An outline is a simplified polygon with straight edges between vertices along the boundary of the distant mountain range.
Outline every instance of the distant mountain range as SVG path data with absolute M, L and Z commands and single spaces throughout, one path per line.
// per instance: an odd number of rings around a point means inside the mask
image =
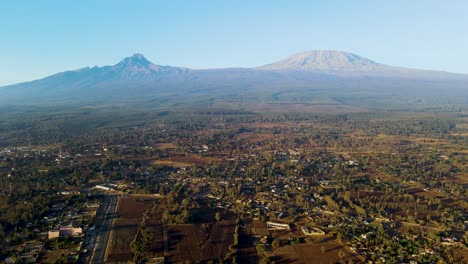
M 302 52 L 275 63 L 253 68 L 202 69 L 204 70 L 155 65 L 140 54 L 136 54 L 123 60 L 112 66 L 87 68 L 55 74 L 42 79 L 8 86 L 0 87 L 0 105 L 64 105 L 141 104 L 149 106 L 175 106 L 183 104 L 200 104 L 214 106 L 214 102 L 251 102 L 304 103 L 308 104 L 327 103 L 346 104 L 372 107 L 386 105 L 411 105 L 415 103 L 428 104 L 468 104 L 468 75 L 411 69 L 384 65 L 351 53 L 340 51 L 321 50 Z

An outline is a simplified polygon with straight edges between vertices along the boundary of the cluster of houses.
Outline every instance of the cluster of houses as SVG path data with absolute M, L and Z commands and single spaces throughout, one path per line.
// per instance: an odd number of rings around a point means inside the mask
M 17 249 L 18 254 L 14 256 L 9 257 L 4 260 L 6 264 L 25 263 L 36 263 L 38 258 L 44 247 L 44 243 L 37 241 L 29 241 Z

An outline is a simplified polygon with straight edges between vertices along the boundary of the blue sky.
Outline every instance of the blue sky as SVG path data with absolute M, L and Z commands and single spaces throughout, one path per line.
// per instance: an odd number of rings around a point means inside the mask
M 468 1 L 395 0 L 381 1 L 311 1 L 214 0 L 122 1 L 115 0 L 43 1 L 2 0 L 0 6 L 0 86 L 40 78 L 54 73 L 89 66 L 115 64 L 123 58 L 139 52 L 156 64 L 197 68 L 248 67 L 271 63 L 300 51 L 316 49 L 333 49 L 349 51 L 381 63 L 407 67 L 468 73 Z

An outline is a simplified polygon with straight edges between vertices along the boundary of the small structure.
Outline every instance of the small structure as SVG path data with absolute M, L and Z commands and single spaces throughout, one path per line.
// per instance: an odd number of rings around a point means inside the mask
M 48 239 L 51 239 L 60 237 L 60 231 L 58 230 L 51 230 L 49 231 L 48 232 Z
M 81 227 L 76 228 L 69 226 L 71 227 L 61 227 L 60 229 L 50 230 L 48 233 L 48 239 L 56 238 L 59 237 L 72 237 L 82 235 L 83 232 Z
M 112 191 L 113 189 L 107 186 L 101 185 L 96 185 L 95 188 L 104 190 L 108 191 Z
M 304 234 L 308 236 L 323 235 L 325 235 L 325 232 L 319 228 L 313 227 L 302 226 L 301 229 Z
M 290 230 L 290 228 L 289 224 L 280 223 L 274 222 L 269 221 L 268 223 L 267 221 L 267 226 L 268 230 Z

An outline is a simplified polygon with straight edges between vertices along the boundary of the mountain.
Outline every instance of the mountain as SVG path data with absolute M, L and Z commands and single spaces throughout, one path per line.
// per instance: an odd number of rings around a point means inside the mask
M 95 67 L 63 72 L 38 80 L 8 86 L 0 87 L 0 106 L 10 105 L 71 105 L 82 106 L 126 104 L 170 107 L 194 104 L 217 106 L 217 102 L 262 102 L 303 103 L 330 102 L 336 104 L 346 104 L 377 107 L 396 105 L 411 105 L 415 102 L 450 104 L 468 104 L 468 75 L 411 69 L 384 65 L 348 52 L 324 50 L 301 52 L 278 62 L 254 68 L 207 69 L 201 70 L 153 64 L 141 54 L 135 54 L 122 60 L 113 66 Z
M 466 75 L 438 71 L 422 70 L 391 66 L 379 63 L 349 52 L 332 50 L 313 50 L 295 54 L 285 59 L 273 63 L 258 67 L 255 69 L 269 71 L 285 71 L 318 72 L 341 76 L 369 76 L 392 77 L 414 78 L 433 79 L 467 79 Z
M 308 51 L 295 54 L 283 60 L 270 64 L 259 67 L 256 69 L 265 70 L 288 71 L 359 71 L 363 72 L 368 71 L 384 70 L 388 68 L 386 65 L 380 64 L 365 58 L 348 52 L 329 50 L 315 50 L 313 51 Z
M 156 65 L 147 60 L 142 54 L 135 54 L 124 59 L 118 63 L 112 66 L 96 67 L 88 67 L 72 71 L 67 71 L 49 76 L 42 79 L 3 87 L 0 88 L 0 103 L 29 104 L 38 104 L 79 102 L 88 101 L 92 103 L 94 98 L 99 98 L 103 99 L 119 96 L 123 98 L 129 93 L 134 93 L 141 89 L 147 89 L 153 87 L 156 82 L 162 84 L 176 80 L 181 80 L 191 71 L 185 68 Z
M 156 65 L 147 60 L 143 55 L 137 53 L 130 57 L 125 58 L 120 62 L 109 69 L 109 71 L 113 77 L 123 80 L 157 80 L 163 76 L 170 75 L 178 75 L 186 73 L 190 70 L 184 68 L 165 66 Z

